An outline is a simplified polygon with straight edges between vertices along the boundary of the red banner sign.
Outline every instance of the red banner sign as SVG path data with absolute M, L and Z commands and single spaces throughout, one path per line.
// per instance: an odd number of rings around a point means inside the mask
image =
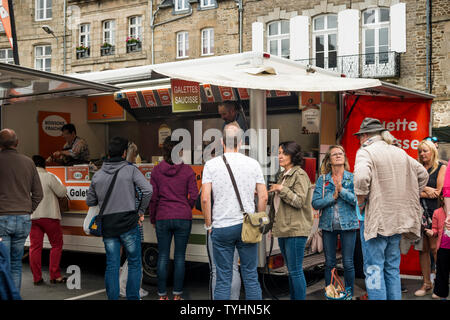
M 352 171 L 353 170 L 356 153 L 359 148 L 359 141 L 353 133 L 358 132 L 361 124 L 364 118 L 369 117 L 379 119 L 383 124 L 399 142 L 404 150 L 412 157 L 416 159 L 418 155 L 417 151 L 418 145 L 421 140 L 429 135 L 430 114 L 431 100 L 415 99 L 404 100 L 380 97 L 361 96 L 354 108 L 347 123 L 343 137 L 342 142 L 347 154 Z M 345 114 L 347 115 L 356 98 L 355 96 L 347 96 L 345 106 Z
M 220 86 L 218 87 L 221 95 L 222 101 L 224 101 L 235 100 L 233 90 L 231 87 L 222 87 Z
M 1 21 L 7 37 L 10 43 L 11 48 L 13 48 L 13 43 L 12 30 L 10 14 L 9 9 L 9 5 L 8 0 L 2 0 L 0 4 L 0 13 Z
M 136 92 L 126 92 L 126 95 L 129 102 L 130 108 L 137 108 L 141 107 L 141 105 L 138 96 Z
M 249 94 L 247 89 L 245 88 L 239 88 L 237 89 L 241 100 L 248 100 L 249 98 Z
M 142 93 L 143 96 L 147 107 L 156 107 L 157 105 L 157 103 L 154 95 L 153 90 L 146 90 L 142 91 Z
M 169 90 L 170 89 L 157 89 L 158 94 L 161 101 L 161 104 L 164 106 L 171 105 L 171 96 Z

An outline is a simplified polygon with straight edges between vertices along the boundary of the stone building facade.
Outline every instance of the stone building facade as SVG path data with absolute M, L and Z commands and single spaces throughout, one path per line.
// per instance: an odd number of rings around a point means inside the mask
M 365 66 L 389 60 L 393 73 L 375 74 L 370 75 L 409 88 L 432 93 L 436 96 L 433 105 L 433 127 L 450 126 L 450 2 L 446 0 L 431 0 L 431 23 L 427 23 L 427 0 L 242 0 L 242 20 L 240 21 L 239 0 L 66 0 L 67 14 L 64 19 L 64 1 L 52 1 L 51 18 L 47 20 L 36 0 L 14 0 L 20 61 L 21 65 L 36 68 L 50 64 L 48 70 L 57 73 L 74 73 L 98 71 L 203 57 L 236 53 L 251 50 L 255 48 L 314 64 L 326 63 L 325 67 L 336 68 L 343 72 L 360 72 L 355 76 L 366 76 L 362 73 Z M 0 62 L 10 46 L 4 34 L 0 32 Z M 387 57 L 376 52 L 386 50 L 400 52 Z M 54 36 L 42 30 L 42 25 L 48 25 L 54 32 Z M 130 36 L 139 37 L 139 43 L 126 43 Z M 90 48 L 88 52 L 79 48 L 83 45 Z M 340 70 L 345 65 L 350 65 L 350 69 Z M 351 38 L 350 33 L 354 37 L 353 42 L 346 41 Z M 431 52 L 427 50 L 427 43 L 431 45 Z M 49 46 L 52 54 L 45 54 Z M 426 32 L 431 31 L 431 42 Z

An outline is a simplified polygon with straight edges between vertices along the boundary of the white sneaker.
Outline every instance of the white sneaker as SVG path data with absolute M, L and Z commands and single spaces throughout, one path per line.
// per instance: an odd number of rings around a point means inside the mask
M 140 297 L 142 298 L 148 296 L 149 293 L 145 290 L 142 288 L 140 288 Z

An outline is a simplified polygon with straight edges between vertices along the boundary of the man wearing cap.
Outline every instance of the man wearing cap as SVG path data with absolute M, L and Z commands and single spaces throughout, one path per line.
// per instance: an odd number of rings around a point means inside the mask
M 428 174 L 425 168 L 402 149 L 387 143 L 383 137 L 387 131 L 378 119 L 364 118 L 359 131 L 355 134 L 358 138 L 361 146 L 356 155 L 354 175 L 354 188 L 360 210 L 365 212 L 364 221 L 361 225 L 361 237 L 364 259 L 365 282 L 369 300 L 401 300 L 400 267 L 400 241 L 402 236 L 412 240 L 420 239 L 422 213 L 420 203 L 420 193 L 426 185 L 428 178 Z

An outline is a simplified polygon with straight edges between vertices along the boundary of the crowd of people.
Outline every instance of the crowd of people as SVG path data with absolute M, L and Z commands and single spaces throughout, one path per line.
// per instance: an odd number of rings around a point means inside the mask
M 415 292 L 416 297 L 431 294 L 434 299 L 446 299 L 449 293 L 450 249 L 450 171 L 446 162 L 439 159 L 436 141 L 430 136 L 418 145 L 418 160 L 414 159 L 396 145 L 396 140 L 378 119 L 365 118 L 356 134 L 360 144 L 352 174 L 344 147 L 337 145 L 330 146 L 321 164 L 319 176 L 314 186 L 302 166 L 303 160 L 301 146 L 294 141 L 280 142 L 278 153 L 280 167 L 277 182 L 267 187 L 260 164 L 255 160 L 241 153 L 243 132 L 238 113 L 224 105 L 220 113 L 225 121 L 222 140 L 223 154 L 215 156 L 204 164 L 201 191 L 197 190 L 196 177 L 191 167 L 172 158 L 176 142 L 167 137 L 162 147 L 164 160 L 155 166 L 149 182 L 133 164 L 137 154 L 136 145 L 121 137 L 111 138 L 108 148 L 108 157 L 92 178 L 86 201 L 89 207 L 98 206 L 102 208 L 102 234 L 106 255 L 105 285 L 108 299 L 115 300 L 120 296 L 120 263 L 122 250 L 127 256 L 126 299 L 139 300 L 143 295 L 141 287 L 142 276 L 141 245 L 143 238 L 142 224 L 146 214 L 155 229 L 159 253 L 157 265 L 157 292 L 160 300 L 169 300 L 167 281 L 171 244 L 174 240 L 174 278 L 172 294 L 174 300 L 183 300 L 186 249 L 192 226 L 192 210 L 195 205 L 204 214 L 211 271 L 211 298 L 217 300 L 239 299 L 242 279 L 246 300 L 262 300 L 262 292 L 257 270 L 258 244 L 242 242 L 243 212 L 251 213 L 269 210 L 270 224 L 269 236 L 277 239 L 288 273 L 290 297 L 294 300 L 306 300 L 306 283 L 303 267 L 305 247 L 313 225 L 313 210 L 318 210 L 325 257 L 325 286 L 330 285 L 339 241 L 342 254 L 345 290 L 354 296 L 355 264 L 354 257 L 357 238 L 361 240 L 367 296 L 368 300 L 399 300 L 403 297 L 400 276 L 400 258 L 413 246 L 419 253 L 424 285 Z M 67 143 L 66 150 L 54 153 L 48 160 L 34 155 L 33 160 L 17 152 L 18 139 L 13 129 L 0 130 L 0 271 L 7 273 L 0 284 L 0 299 L 18 299 L 21 286 L 22 260 L 26 238 L 30 235 L 30 265 L 35 285 L 42 285 L 41 257 L 44 233 L 48 236 L 52 248 L 50 254 L 50 283 L 66 283 L 59 268 L 63 243 L 58 200 L 66 195 L 66 187 L 45 169 L 46 162 L 70 158 L 79 160 L 88 154 L 87 144 L 77 137 L 73 127 L 66 125 Z

